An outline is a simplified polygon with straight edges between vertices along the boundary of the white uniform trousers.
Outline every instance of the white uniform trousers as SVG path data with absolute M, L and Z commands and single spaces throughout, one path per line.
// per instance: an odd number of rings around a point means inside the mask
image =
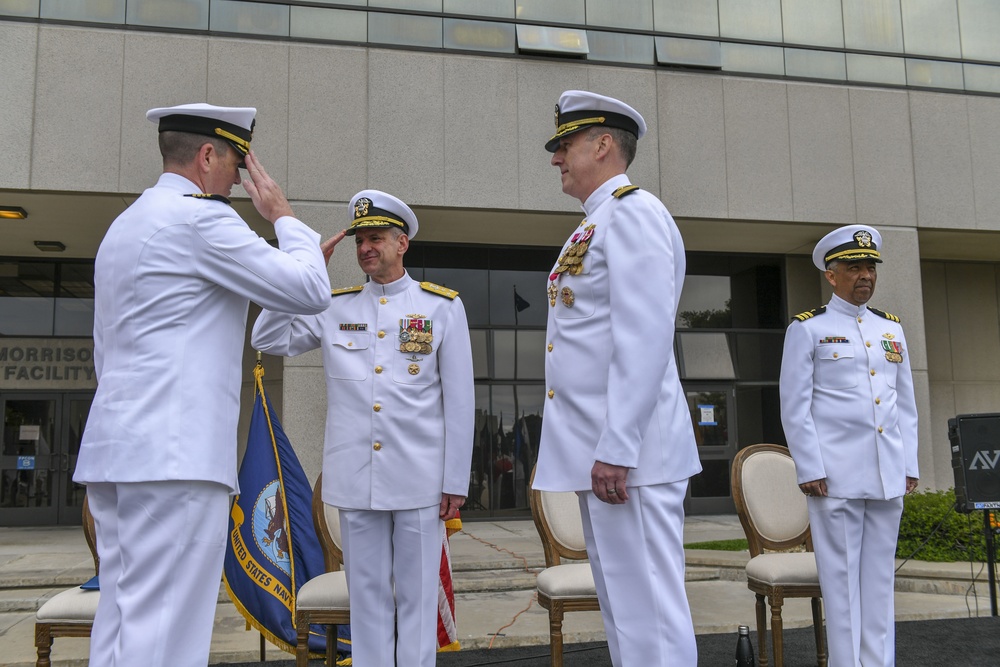
M 439 505 L 409 510 L 382 511 L 372 510 L 340 510 L 342 536 L 348 587 L 351 600 L 351 631 L 353 663 L 362 667 L 433 667 L 436 663 L 437 639 L 438 593 L 444 525 L 439 516 Z
M 685 588 L 685 566 L 683 546 L 684 502 L 688 481 L 627 488 L 629 499 L 624 505 L 613 505 L 602 502 L 590 491 L 579 493 L 587 551 L 593 572 L 613 666 L 621 667 L 695 667 L 697 663 L 697 646 Z
M 894 560 L 903 502 L 901 497 L 887 500 L 809 497 L 807 501 L 813 542 L 825 610 L 829 655 L 829 667 L 892 667 L 895 663 L 894 608 Z
M 98 553 L 100 557 L 100 598 L 91 636 L 90 663 L 91 667 L 204 667 L 208 664 L 212 633 L 224 559 L 229 505 L 229 488 L 219 483 L 200 481 L 161 481 L 133 483 L 88 483 L 86 492 L 95 522 Z

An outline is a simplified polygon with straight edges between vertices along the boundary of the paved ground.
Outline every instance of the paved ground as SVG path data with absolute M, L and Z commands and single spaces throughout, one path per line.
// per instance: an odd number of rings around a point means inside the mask
M 473 649 L 537 646 L 541 649 L 548 643 L 548 615 L 533 600 L 534 573 L 545 565 L 541 545 L 531 521 L 466 522 L 464 531 L 452 537 L 458 626 L 463 647 Z M 79 528 L 0 528 L 0 664 L 10 667 L 34 666 L 34 610 L 51 595 L 87 580 L 93 574 L 93 561 Z M 979 565 L 908 562 L 897 574 L 896 610 L 899 621 L 990 615 L 986 574 Z M 741 577 L 748 554 L 693 550 L 688 552 L 688 594 L 698 634 L 734 633 L 739 624 L 754 624 L 754 597 Z M 248 662 L 259 659 L 259 634 L 245 631 L 245 623 L 222 593 L 216 619 L 211 656 L 212 664 Z M 684 530 L 687 543 L 744 536 L 735 516 L 689 517 Z M 564 627 L 567 643 L 598 642 L 605 640 L 598 612 L 579 612 L 568 615 Z M 53 664 L 65 667 L 87 665 L 88 639 L 59 639 L 53 647 Z M 785 628 L 808 627 L 812 621 L 807 600 L 790 600 L 784 610 Z M 265 654 L 268 661 L 287 660 L 289 655 L 269 645 Z M 978 579 L 974 589 L 969 589 L 974 578 Z

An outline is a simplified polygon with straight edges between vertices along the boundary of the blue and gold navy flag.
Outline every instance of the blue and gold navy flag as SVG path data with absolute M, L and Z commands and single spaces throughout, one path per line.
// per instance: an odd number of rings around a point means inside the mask
M 262 382 L 263 368 L 259 361 L 254 369 L 255 396 L 246 449 L 238 476 L 240 492 L 232 506 L 229 524 L 229 543 L 224 564 L 224 582 L 234 604 L 249 624 L 279 648 L 294 654 L 297 634 L 294 625 L 295 598 L 300 585 L 325 572 L 324 558 L 311 516 L 312 488 L 276 416 L 272 413 Z M 310 634 L 310 649 L 321 656 L 325 653 L 325 629 L 314 625 Z M 350 664 L 342 649 L 342 643 L 338 642 L 338 664 Z M 341 628 L 349 639 L 349 627 Z

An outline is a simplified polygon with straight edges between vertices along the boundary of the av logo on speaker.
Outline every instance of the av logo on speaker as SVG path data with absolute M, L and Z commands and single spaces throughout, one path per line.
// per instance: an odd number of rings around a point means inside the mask
M 992 450 L 992 458 L 990 455 L 990 450 L 980 450 L 975 453 L 969 466 L 968 470 L 992 470 L 997 468 L 998 463 L 1000 463 L 1000 450 Z

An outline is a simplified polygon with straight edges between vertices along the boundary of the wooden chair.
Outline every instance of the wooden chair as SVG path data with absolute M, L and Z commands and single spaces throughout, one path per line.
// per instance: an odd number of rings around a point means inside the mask
M 827 660 L 820 588 L 812 545 L 806 499 L 798 487 L 794 463 L 786 447 L 770 444 L 750 445 L 736 453 L 731 472 L 732 491 L 737 512 L 748 541 L 751 558 L 746 567 L 748 588 L 756 594 L 756 617 L 760 667 L 768 667 L 766 632 L 767 623 L 764 602 L 765 596 L 771 608 L 772 639 L 775 667 L 783 667 L 782 607 L 786 598 L 810 597 L 817 650 L 817 662 L 820 667 L 826 667 Z M 794 547 L 805 547 L 805 552 L 783 552 Z
M 37 653 L 36 667 L 50 667 L 53 640 L 58 637 L 90 637 L 100 595 L 99 590 L 84 590 L 78 586 L 59 593 L 44 603 L 36 612 L 35 633 L 35 645 Z M 96 536 L 93 516 L 91 515 L 87 498 L 85 496 L 82 512 L 84 534 L 94 560 L 95 575 L 99 573 L 100 562 L 96 547 Z
M 589 563 L 562 563 L 561 559 L 585 560 L 587 556 L 578 497 L 574 492 L 561 493 L 540 491 L 531 489 L 530 500 L 533 519 L 544 549 L 546 569 L 539 574 L 535 583 L 539 605 L 548 611 L 550 630 L 551 666 L 563 667 L 563 645 L 562 624 L 565 613 L 576 611 L 600 611 L 592 570 Z
M 346 573 L 342 570 L 343 556 L 338 509 L 323 503 L 321 495 L 322 473 L 314 486 L 312 509 L 314 524 L 322 547 L 327 572 L 310 580 L 299 588 L 295 603 L 295 626 L 297 630 L 296 667 L 307 667 L 309 659 L 308 639 L 311 624 L 327 625 L 326 646 L 326 667 L 334 667 L 336 660 L 336 626 L 350 624 L 350 612 Z

